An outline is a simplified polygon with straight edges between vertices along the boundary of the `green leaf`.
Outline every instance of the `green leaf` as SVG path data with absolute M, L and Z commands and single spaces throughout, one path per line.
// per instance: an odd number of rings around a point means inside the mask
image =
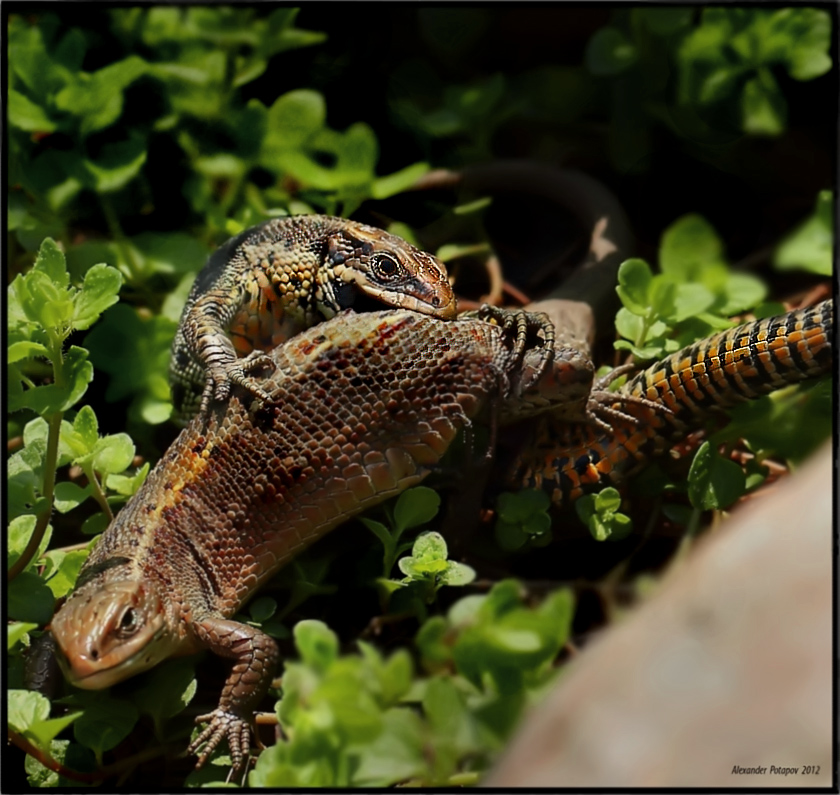
M 697 280 L 703 267 L 714 264 L 721 264 L 724 260 L 724 250 L 722 241 L 713 227 L 702 216 L 695 214 L 688 214 L 679 218 L 666 229 L 661 238 L 659 252 L 659 262 L 663 273 L 668 273 L 681 280 L 688 281 Z
M 115 474 L 123 472 L 131 463 L 135 455 L 135 446 L 130 436 L 124 433 L 120 433 L 104 437 L 96 443 L 93 456 L 93 467 L 98 472 Z
M 551 518 L 546 512 L 535 514 L 527 518 L 522 524 L 524 532 L 532 536 L 541 536 L 549 531 L 552 523 Z
M 99 758 L 102 753 L 118 746 L 132 731 L 139 717 L 137 708 L 129 701 L 107 697 L 101 697 L 85 705 L 84 712 L 74 724 L 74 737 L 80 743 L 92 749 Z
M 55 600 L 53 594 L 40 577 L 32 571 L 24 571 L 9 583 L 7 591 L 7 613 L 9 618 L 20 621 L 37 623 L 40 627 L 50 623 L 55 607 Z
M 750 80 L 744 85 L 741 102 L 742 116 L 742 128 L 746 133 L 771 137 L 780 136 L 786 128 L 787 104 L 770 71 L 762 69 L 755 78 Z
M 58 108 L 81 118 L 80 131 L 84 137 L 92 132 L 108 127 L 118 119 L 122 111 L 124 89 L 147 71 L 148 64 L 142 59 L 134 54 L 125 59 L 109 65 L 92 74 L 78 73 L 70 84 L 56 94 L 54 101 Z
M 124 187 L 138 174 L 145 163 L 147 155 L 145 139 L 134 133 L 129 139 L 118 143 L 107 144 L 102 147 L 102 153 L 97 161 L 83 159 L 81 166 L 80 178 L 89 187 L 100 193 L 108 193 L 117 191 Z
M 7 363 L 11 364 L 28 358 L 43 357 L 47 358 L 48 352 L 46 347 L 39 343 L 28 341 L 20 341 L 9 345 L 7 352 Z
M 326 105 L 323 96 L 317 91 L 302 89 L 289 92 L 278 97 L 268 110 L 267 129 L 260 160 L 268 167 L 277 165 L 270 162 L 277 153 L 298 149 L 323 128 L 326 120 Z
M 19 129 L 31 132 L 48 133 L 56 130 L 56 125 L 49 117 L 43 108 L 30 100 L 19 92 L 9 88 L 8 95 L 7 117 L 10 125 Z
M 786 29 L 789 40 L 786 56 L 791 76 L 798 80 L 810 80 L 825 74 L 831 69 L 832 61 L 829 54 L 831 45 L 831 17 L 824 9 L 798 7 L 779 9 L 773 13 L 771 19 L 777 28 Z
M 63 555 L 58 568 L 54 575 L 49 578 L 46 583 L 52 594 L 57 599 L 67 595 L 75 585 L 80 569 L 89 555 L 89 549 L 72 550 Z
M 744 494 L 746 489 L 745 476 L 742 468 L 733 461 L 723 458 L 708 441 L 703 443 L 696 453 L 689 472 L 689 483 L 688 494 L 692 505 L 701 510 L 720 510 L 728 507 Z
M 13 565 L 20 557 L 27 545 L 35 528 L 37 521 L 37 517 L 33 515 L 24 515 L 13 518 L 8 526 L 8 562 L 9 566 Z
M 47 237 L 41 245 L 33 267 L 33 271 L 45 274 L 57 288 L 66 288 L 69 283 L 69 276 L 67 272 L 64 253 L 53 239 Z
M 378 538 L 386 549 L 389 549 L 392 545 L 392 539 L 388 530 L 383 524 L 377 521 L 369 519 L 365 517 L 360 517 L 360 521 Z
M 417 486 L 403 492 L 399 497 L 394 507 L 394 518 L 396 526 L 399 532 L 421 525 L 431 520 L 437 514 L 440 503 L 440 497 L 434 490 L 423 486 Z
M 428 774 L 428 764 L 426 754 L 428 732 L 420 717 L 409 709 L 392 709 L 382 715 L 382 730 L 375 740 L 358 750 L 358 766 L 354 772 L 352 784 L 355 788 L 391 787 L 402 782 L 420 778 Z M 251 784 L 258 785 L 252 779 Z
M 767 293 L 767 286 L 762 280 L 752 274 L 744 273 L 729 273 L 723 287 L 723 292 L 725 299 L 723 304 L 715 310 L 726 316 L 732 315 L 752 309 L 763 301 Z
M 45 721 L 49 718 L 50 706 L 49 700 L 38 692 L 25 690 L 10 690 L 7 695 L 7 704 L 8 708 L 7 719 L 10 728 L 20 733 L 26 733 L 33 724 Z
M 442 577 L 442 583 L 449 586 L 464 586 L 474 581 L 476 577 L 476 572 L 472 567 L 458 562 L 450 561 L 447 569 Z
M 31 630 L 36 629 L 38 625 L 34 623 L 22 622 L 10 622 L 7 628 L 7 650 L 11 650 L 17 643 L 22 641 L 28 634 Z
M 278 606 L 276 600 L 270 597 L 259 597 L 250 605 L 249 612 L 252 619 L 257 622 L 264 622 L 271 618 L 276 612 Z
M 620 335 L 628 340 L 634 341 L 640 339 L 644 331 L 644 318 L 638 314 L 633 313 L 628 309 L 622 306 L 616 314 L 615 323 L 616 329 Z
M 56 484 L 54 492 L 55 496 L 55 508 L 60 513 L 66 513 L 75 508 L 87 499 L 92 492 L 92 487 L 88 486 L 84 488 L 73 482 L 65 481 Z
M 118 301 L 118 295 L 122 282 L 122 276 L 116 269 L 103 264 L 98 264 L 89 269 L 85 275 L 83 286 L 74 299 L 75 309 L 73 317 L 73 324 L 76 329 L 83 330 L 88 329 L 99 317 L 103 311 Z
M 657 36 L 668 36 L 689 26 L 695 13 L 695 9 L 691 7 L 649 7 L 635 9 L 648 29 Z
M 653 278 L 653 274 L 650 267 L 643 259 L 629 259 L 621 263 L 618 272 L 618 285 L 616 290 L 625 308 L 634 314 L 645 317 L 648 312 L 650 301 L 649 292 Z
M 98 430 L 98 422 L 94 410 L 89 406 L 85 404 L 77 413 L 73 421 L 73 430 L 77 436 L 81 446 L 78 450 L 74 450 L 77 458 L 84 454 L 92 451 L 99 439 Z
M 93 366 L 87 361 L 88 351 L 77 346 L 71 346 L 66 352 L 60 370 L 60 377 L 63 382 L 62 386 L 55 384 L 37 387 L 25 391 L 25 405 L 42 416 L 57 412 L 64 412 L 73 406 L 84 394 L 93 378 Z
M 370 188 L 370 196 L 375 199 L 384 199 L 409 189 L 425 174 L 429 171 L 429 163 L 419 162 L 408 166 L 394 173 L 375 179 Z
M 508 551 L 512 551 L 520 548 L 526 544 L 528 537 L 521 523 L 507 522 L 501 519 L 498 519 L 495 526 L 495 538 L 501 549 Z
M 594 34 L 587 45 L 585 57 L 586 66 L 591 74 L 605 76 L 611 76 L 619 74 L 625 71 L 636 62 L 638 56 L 635 46 L 629 42 L 619 29 L 611 27 L 603 27 Z
M 322 622 L 314 620 L 304 620 L 297 623 L 293 630 L 296 647 L 303 661 L 314 670 L 320 673 L 326 672 L 338 657 L 338 640 L 336 635 Z
M 832 191 L 824 190 L 819 193 L 814 214 L 783 239 L 774 253 L 773 265 L 780 270 L 793 270 L 800 269 L 823 276 L 830 276 L 833 268 L 834 223 L 833 198 Z
M 195 661 L 188 659 L 169 659 L 144 675 L 142 685 L 132 692 L 131 698 L 138 711 L 153 717 L 157 737 L 162 737 L 162 732 L 165 721 L 183 711 L 192 700 L 196 692 L 197 684 L 195 677 Z
M 700 284 L 695 283 L 683 284 L 675 285 L 673 300 L 673 310 L 669 317 L 675 324 L 697 315 L 711 307 L 715 300 L 713 293 Z
M 90 536 L 97 535 L 103 532 L 108 526 L 110 521 L 107 515 L 101 512 L 89 517 L 83 523 L 81 529 L 82 534 Z
M 378 154 L 378 146 L 375 134 L 367 124 L 357 123 L 350 126 L 341 138 L 336 165 L 336 169 L 342 176 L 344 183 L 368 182 L 373 176 Z
M 598 512 L 613 511 L 617 511 L 621 505 L 621 497 L 617 489 L 608 486 L 595 496 L 595 507 Z
M 27 735 L 34 740 L 36 745 L 43 749 L 49 748 L 53 739 L 68 726 L 76 721 L 82 716 L 83 712 L 76 712 L 54 718 L 34 723 L 28 730 Z

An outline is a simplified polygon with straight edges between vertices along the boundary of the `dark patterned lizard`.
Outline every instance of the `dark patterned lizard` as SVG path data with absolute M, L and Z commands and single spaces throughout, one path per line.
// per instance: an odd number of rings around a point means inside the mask
M 381 309 L 390 306 L 411 309 L 439 318 L 455 318 L 456 304 L 444 265 L 435 257 L 382 230 L 345 219 L 318 215 L 306 215 L 271 220 L 242 232 L 219 247 L 200 272 L 187 299 L 173 345 L 170 372 L 173 401 L 177 416 L 187 420 L 198 408 L 205 409 L 211 397 L 223 401 L 233 384 L 242 384 L 260 398 L 267 398 L 258 381 L 247 374 L 272 364 L 266 352 L 305 329 L 349 307 Z

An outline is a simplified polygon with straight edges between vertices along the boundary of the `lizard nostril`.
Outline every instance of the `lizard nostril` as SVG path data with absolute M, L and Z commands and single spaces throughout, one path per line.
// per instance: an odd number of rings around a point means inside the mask
M 435 295 L 432 299 L 432 305 L 436 307 L 440 307 L 441 301 L 440 297 L 436 296 Z
M 98 660 L 98 655 L 99 657 L 98 650 L 94 647 L 93 646 L 90 650 L 90 656 L 94 661 Z

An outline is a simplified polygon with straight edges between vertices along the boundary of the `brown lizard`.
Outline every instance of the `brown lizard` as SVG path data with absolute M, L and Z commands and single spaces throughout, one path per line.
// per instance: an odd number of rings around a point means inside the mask
M 149 668 L 170 656 L 206 649 L 234 661 L 217 709 L 197 720 L 208 725 L 189 748 L 200 753 L 198 767 L 225 737 L 236 768 L 248 757 L 253 710 L 267 690 L 278 659 L 276 643 L 260 630 L 231 620 L 231 616 L 276 571 L 302 549 L 348 518 L 422 480 L 436 465 L 460 429 L 490 414 L 507 421 L 552 407 L 545 394 L 563 398 L 563 373 L 545 367 L 543 318 L 526 315 L 530 342 L 520 356 L 521 340 L 504 327 L 473 319 L 443 321 L 401 309 L 360 314 L 344 313 L 297 336 L 270 352 L 273 370 L 260 384 L 267 400 L 259 401 L 243 386 L 234 387 L 228 402 L 215 404 L 190 422 L 101 538 L 81 570 L 77 586 L 51 623 L 67 678 L 81 688 L 103 688 Z M 490 411 L 500 397 L 501 411 Z
M 219 247 L 200 272 L 187 299 L 173 345 L 169 378 L 177 416 L 187 420 L 198 408 L 205 409 L 211 397 L 223 401 L 234 383 L 243 385 L 259 398 L 267 398 L 258 380 L 247 374 L 272 364 L 266 352 L 305 329 L 349 307 L 359 309 L 399 307 L 446 319 L 455 318 L 456 304 L 444 265 L 434 256 L 385 231 L 346 219 L 316 215 L 272 219 L 242 232 Z

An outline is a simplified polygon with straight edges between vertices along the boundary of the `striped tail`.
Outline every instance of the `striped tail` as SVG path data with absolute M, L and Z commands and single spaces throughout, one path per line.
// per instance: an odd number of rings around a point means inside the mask
M 769 393 L 781 387 L 828 373 L 833 362 L 833 300 L 829 300 L 809 308 L 797 310 L 776 317 L 750 322 L 700 341 L 660 361 L 634 376 L 619 392 L 624 396 L 642 397 L 672 411 L 672 415 L 635 402 L 614 405 L 637 421 L 616 422 L 610 433 L 585 423 L 568 423 L 550 415 L 539 420 L 529 441 L 509 471 L 508 483 L 514 488 L 544 488 L 556 504 L 563 504 L 608 485 L 617 485 L 640 470 L 651 458 L 666 451 L 711 412 Z

